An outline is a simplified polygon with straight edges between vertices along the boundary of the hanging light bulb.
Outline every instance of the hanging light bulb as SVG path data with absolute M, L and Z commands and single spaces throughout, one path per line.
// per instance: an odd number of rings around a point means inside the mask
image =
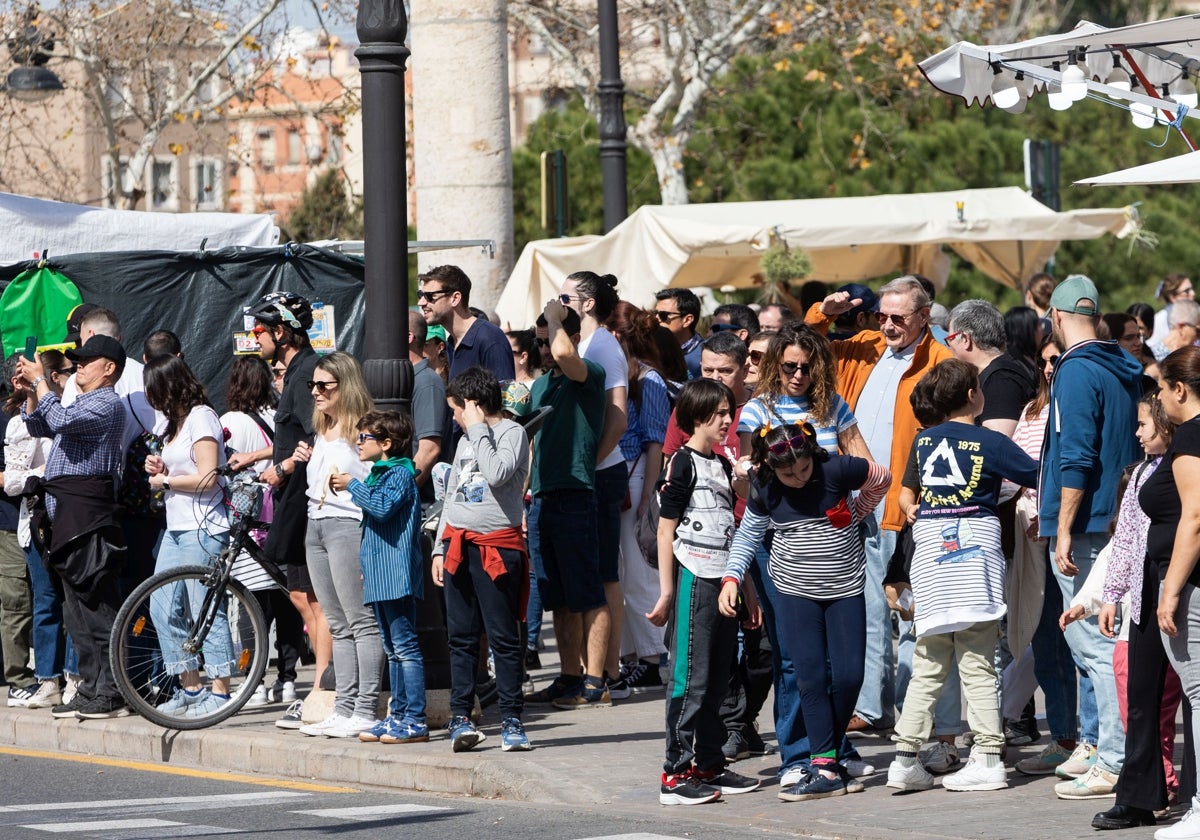
M 1017 101 L 1010 106 L 1002 108 L 1007 112 L 1014 114 L 1020 114 L 1025 111 L 1028 101 L 1032 94 L 1034 86 L 1031 80 L 1027 79 L 1022 71 L 1017 71 L 1014 82 L 1018 95 Z
M 1190 109 L 1195 109 L 1200 102 L 1200 95 L 1198 95 L 1195 85 L 1190 78 L 1187 69 L 1185 68 L 1181 77 L 1174 84 L 1172 88 L 1172 98 L 1177 102 L 1188 107 Z
M 1065 94 L 1059 82 L 1055 81 L 1050 81 L 1047 86 L 1048 102 L 1051 109 L 1058 111 L 1064 111 L 1070 108 L 1074 100 L 1069 96 Z M 1060 70 L 1060 62 L 1055 61 L 1051 65 L 1056 72 Z
M 1148 129 L 1153 127 L 1156 121 L 1154 115 L 1155 109 L 1148 105 L 1141 103 L 1133 102 L 1130 106 L 1131 119 L 1134 126 L 1141 129 Z
M 994 77 L 991 89 L 991 98 L 995 106 L 1007 110 L 1015 106 L 1021 99 L 1021 95 L 1016 85 L 1014 77 L 1004 72 L 999 62 L 992 63 Z
M 1087 97 L 1087 80 L 1083 71 L 1079 66 L 1076 50 L 1071 50 L 1070 55 L 1070 66 L 1062 72 L 1061 81 L 1062 93 L 1068 96 L 1073 101 L 1078 101 Z
M 1120 56 L 1114 54 L 1113 59 L 1114 64 L 1113 68 L 1105 79 L 1105 85 L 1112 88 L 1129 93 L 1132 87 L 1130 74 L 1121 66 L 1121 61 Z M 1110 94 L 1110 98 L 1115 99 L 1121 98 Z

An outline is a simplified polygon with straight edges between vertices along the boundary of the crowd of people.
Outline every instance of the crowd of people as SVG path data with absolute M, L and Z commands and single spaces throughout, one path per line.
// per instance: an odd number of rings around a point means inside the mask
M 212 561 L 229 537 L 215 468 L 255 469 L 271 489 L 263 551 L 286 571 L 286 594 L 247 563 L 234 569 L 276 625 L 276 678 L 256 688 L 250 704 L 290 703 L 277 725 L 311 735 L 396 745 L 428 740 L 424 666 L 417 641 L 416 602 L 436 597 L 446 622 L 451 678 L 449 744 L 466 751 L 487 738 L 471 717 L 478 698 L 494 693 L 503 751 L 532 748 L 521 721 L 526 706 L 589 709 L 665 688 L 666 748 L 659 789 L 662 804 L 699 804 L 760 787 L 730 765 L 750 755 L 779 754 L 779 799 L 801 801 L 858 792 L 873 772 L 848 736 L 890 732 L 897 748 L 884 782 L 890 789 L 979 791 L 1007 788 L 1006 749 L 1042 739 L 1033 694 L 1042 689 L 1048 741 L 1040 753 L 1013 763 L 1017 773 L 1060 776 L 1059 799 L 1116 799 L 1092 821 L 1099 830 L 1152 825 L 1195 795 L 1195 756 L 1174 769 L 1175 712 L 1182 701 L 1189 730 L 1200 701 L 1196 643 L 1200 635 L 1200 503 L 1179 489 L 1200 478 L 1200 311 L 1186 275 L 1165 277 L 1158 294 L 1166 308 L 1105 312 L 1091 279 L 1037 275 L 1025 285 L 1025 305 L 1002 312 L 984 299 L 940 306 L 927 279 L 904 275 L 880 287 L 808 285 L 786 304 L 718 306 L 707 320 L 690 289 L 662 289 L 650 310 L 622 300 L 615 276 L 575 272 L 528 329 L 504 332 L 471 304 L 471 279 L 449 264 L 424 273 L 407 328 L 414 381 L 410 413 L 375 412 L 358 360 L 343 351 L 318 357 L 308 340 L 312 309 L 301 296 L 277 291 L 247 306 L 261 354 L 236 358 L 220 417 L 170 332 L 147 338 L 141 364 L 125 356 L 117 314 L 88 304 L 71 313 L 72 351 L 9 358 L 4 494 L 0 504 L 0 637 L 10 706 L 49 707 L 55 717 L 103 718 L 128 713 L 108 668 L 108 629 L 125 594 L 154 571 Z M 178 687 L 161 703 L 200 716 L 229 700 L 229 629 L 213 625 L 203 660 L 166 658 Z M 306 722 L 295 669 L 306 651 L 337 700 L 327 719 Z M 562 667 L 549 683 L 533 687 L 545 611 L 550 612 Z M 1200 801 L 1182 820 L 1157 832 L 1159 840 L 1200 839 Z M 774 746 L 759 734 L 759 715 L 773 692 Z M 154 603 L 150 620 L 166 629 L 183 604 Z M 438 502 L 431 559 L 421 548 L 422 522 Z M 387 682 L 387 714 L 376 715 Z

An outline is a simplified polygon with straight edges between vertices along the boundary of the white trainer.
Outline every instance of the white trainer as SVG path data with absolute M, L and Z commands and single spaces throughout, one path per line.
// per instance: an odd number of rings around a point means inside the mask
M 1200 796 L 1192 799 L 1192 808 L 1176 823 L 1158 830 L 1154 835 L 1155 840 L 1200 840 Z
M 860 778 L 873 775 L 876 771 L 876 767 L 864 760 L 860 759 L 849 759 L 841 764 L 852 778 Z
M 1008 787 L 1006 771 L 1003 763 L 999 762 L 993 767 L 986 767 L 981 758 L 972 753 L 961 770 L 942 779 L 943 788 L 953 791 L 986 791 L 1003 789 Z
M 807 769 L 801 765 L 796 765 L 785 771 L 780 778 L 779 783 L 779 787 L 781 790 L 799 783 L 808 773 Z
M 928 790 L 935 786 L 935 781 L 932 775 L 918 762 L 909 767 L 902 766 L 898 759 L 891 762 L 888 771 L 887 787 L 902 791 L 915 791 Z
M 370 730 L 379 722 L 375 719 L 355 716 L 348 718 L 344 718 L 339 722 L 326 728 L 324 735 L 330 738 L 357 738 L 360 733 Z
M 325 719 L 316 723 L 300 726 L 299 730 L 302 734 L 313 737 L 326 735 L 328 729 L 334 726 L 349 720 L 348 717 L 335 712 Z

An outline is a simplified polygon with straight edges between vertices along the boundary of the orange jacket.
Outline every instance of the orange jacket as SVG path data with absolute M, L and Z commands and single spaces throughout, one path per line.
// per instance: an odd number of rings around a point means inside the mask
M 912 363 L 899 382 L 893 418 L 893 436 L 888 466 L 894 478 L 886 496 L 882 527 L 896 532 L 902 529 L 905 519 L 897 504 L 903 477 L 912 442 L 920 428 L 911 408 L 910 396 L 916 384 L 926 372 L 939 363 L 953 357 L 949 349 L 934 339 L 927 328 L 915 351 Z M 837 391 L 856 413 L 857 404 L 874 366 L 886 349 L 886 342 L 881 331 L 865 330 L 848 339 L 831 342 L 837 364 Z M 821 333 L 826 333 L 834 319 L 822 313 L 818 302 L 809 308 L 804 322 Z

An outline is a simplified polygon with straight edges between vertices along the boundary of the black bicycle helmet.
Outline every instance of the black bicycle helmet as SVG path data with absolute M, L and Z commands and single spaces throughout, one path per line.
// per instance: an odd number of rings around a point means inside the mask
M 269 326 L 287 325 L 295 330 L 307 331 L 312 325 L 313 321 L 311 305 L 306 299 L 293 293 L 277 291 L 265 295 L 246 311 L 249 315 Z

